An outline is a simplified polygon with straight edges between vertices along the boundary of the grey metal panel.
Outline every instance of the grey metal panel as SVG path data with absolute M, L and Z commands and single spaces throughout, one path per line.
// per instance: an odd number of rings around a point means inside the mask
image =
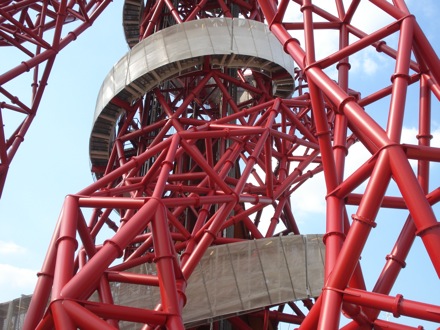
M 208 320 L 213 320 L 261 309 L 269 305 L 275 305 L 319 296 L 323 287 L 325 247 L 322 241 L 322 235 L 290 235 L 215 246 L 208 248 L 200 262 L 189 279 L 185 294 L 187 299 L 183 312 L 184 323 L 188 326 L 204 323 Z M 159 288 L 127 284 L 119 284 L 117 288 L 112 289 L 115 301 L 119 304 L 135 307 L 154 309 L 160 298 Z M 156 275 L 154 264 L 146 264 L 129 270 L 132 272 Z
M 319 296 L 323 287 L 325 247 L 322 242 L 322 235 L 291 235 L 279 237 L 269 238 L 217 246 L 209 248 L 189 280 L 186 294 L 188 300 L 183 312 L 183 316 L 185 324 L 194 324 L 209 319 L 215 319 L 260 309 L 267 306 Z

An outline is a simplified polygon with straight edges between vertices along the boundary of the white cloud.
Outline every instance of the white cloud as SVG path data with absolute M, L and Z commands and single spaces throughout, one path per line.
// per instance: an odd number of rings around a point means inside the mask
M 418 143 L 417 137 L 418 131 L 418 129 L 414 127 L 404 127 L 402 131 L 402 134 L 401 139 L 402 143 L 409 144 L 417 145 Z M 431 133 L 433 137 L 433 138 L 430 142 L 430 146 L 439 148 L 440 146 L 440 128 L 435 128 Z M 417 167 L 417 160 L 410 160 L 410 164 L 415 171 Z M 438 163 L 433 162 L 432 165 L 434 166 L 438 166 Z
M 37 271 L 35 270 L 13 266 L 8 264 L 0 264 L 0 286 L 2 289 L 0 293 L 0 302 L 4 302 L 20 297 L 21 294 L 28 294 L 32 292 L 35 286 L 37 279 Z
M 36 270 L 20 266 L 12 265 L 12 261 L 15 264 L 19 264 L 28 265 L 30 256 L 28 256 L 29 251 L 25 248 L 11 241 L 4 241 L 0 240 L 0 256 L 3 262 L 4 263 L 0 263 L 0 303 L 12 300 L 19 297 L 23 294 L 28 294 L 33 292 L 37 278 L 37 271 Z
M 0 255 L 22 254 L 26 253 L 26 249 L 24 247 L 20 246 L 13 242 L 10 242 L 0 241 Z
M 348 154 L 346 158 L 345 168 L 345 172 L 344 177 L 346 178 L 362 166 L 367 160 L 371 158 L 370 152 L 366 149 L 362 143 L 358 142 L 349 148 Z M 366 184 L 366 181 L 360 186 L 364 188 Z
M 433 130 L 431 134 L 433 135 L 433 139 L 431 141 L 431 146 L 436 147 L 440 147 L 440 127 L 439 127 L 434 130 Z
M 345 179 L 350 175 L 369 159 L 371 155 L 368 151 L 362 144 L 358 142 L 349 149 L 349 153 L 346 159 L 345 174 Z M 417 145 L 418 143 L 417 137 L 418 129 L 414 127 L 403 127 L 401 139 L 401 143 Z M 440 147 L 440 127 L 432 131 L 433 138 L 431 141 L 431 146 L 436 147 Z M 366 180 L 363 184 L 356 189 L 355 192 L 360 192 L 364 191 L 368 180 Z M 417 160 L 410 160 L 410 164 L 415 172 L 417 167 Z M 438 163 L 432 163 L 433 166 L 438 166 Z
M 402 135 L 401 139 L 402 143 L 411 144 L 417 145 L 418 143 L 417 137 L 418 133 L 418 129 L 414 127 L 404 127 L 402 131 Z M 433 130 L 432 130 L 431 134 L 433 137 L 431 141 L 430 140 L 430 145 L 433 147 L 440 147 L 440 127 L 437 128 Z
M 309 179 L 293 194 L 291 199 L 292 203 L 292 209 L 295 215 L 298 216 L 298 219 L 307 214 L 325 214 L 326 207 L 325 203 L 326 187 L 322 172 Z
M 377 61 L 376 61 L 371 57 L 366 57 L 363 63 L 363 71 L 368 75 L 373 75 L 377 72 L 378 68 L 378 66 Z
M 367 48 L 362 51 L 354 54 L 350 59 L 351 68 L 351 72 L 359 78 L 362 79 L 362 76 L 365 75 L 371 77 L 378 73 L 379 71 L 384 69 L 390 65 L 392 61 L 386 58 L 381 57 L 374 48 Z
M 408 127 L 404 127 L 402 130 L 402 134 L 401 139 L 402 143 L 413 144 L 418 144 L 416 135 L 418 134 L 418 130 L 417 129 L 413 127 L 409 128 Z

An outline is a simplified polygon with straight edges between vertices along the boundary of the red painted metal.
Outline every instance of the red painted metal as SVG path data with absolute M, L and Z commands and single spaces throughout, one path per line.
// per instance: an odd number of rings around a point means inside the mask
M 242 17 L 268 23 L 269 29 L 296 63 L 296 91 L 291 95 L 273 95 L 273 78 L 251 70 L 232 68 L 221 70 L 212 65 L 208 56 L 200 70 L 163 82 L 129 105 L 117 96 L 110 102 L 125 109 L 117 125 L 115 138 L 106 166 L 93 166 L 97 181 L 76 194 L 67 197 L 34 293 L 24 329 L 118 328 L 119 321 L 143 323 L 145 329 L 183 329 L 182 310 L 186 303 L 186 285 L 208 247 L 242 240 L 301 233 L 301 218 L 292 207 L 292 198 L 299 194 L 304 183 L 320 172 L 324 174 L 326 193 L 325 244 L 325 281 L 321 295 L 315 300 L 303 301 L 307 308 L 301 309 L 293 302 L 229 319 L 230 324 L 239 329 L 274 329 L 281 323 L 298 324 L 300 329 L 416 329 L 410 325 L 400 325 L 380 318 L 381 311 L 439 323 L 440 306 L 407 299 L 391 293 L 416 239 L 421 239 L 436 272 L 440 275 L 440 226 L 432 207 L 440 198 L 439 187 L 430 188 L 430 164 L 440 161 L 440 149 L 429 146 L 432 135 L 432 104 L 440 99 L 440 62 L 428 40 L 402 0 L 370 0 L 376 11 L 386 13 L 392 18 L 388 25 L 367 34 L 352 22 L 361 9 L 359 0 L 334 2 L 335 12 L 330 13 L 313 0 L 208 1 L 147 1 L 140 20 L 138 36 L 141 40 L 171 25 L 208 17 Z M 36 113 L 56 54 L 90 25 L 107 5 L 107 1 L 72 2 L 4 1 L 0 6 L 0 45 L 13 45 L 29 56 L 28 60 L 0 76 L 0 93 L 8 100 L 1 104 L 1 109 L 23 113 L 26 118 L 9 139 L 0 131 L 0 191 L 3 186 L 9 164 Z M 378 222 L 378 214 L 384 208 L 409 211 L 391 251 L 380 251 L 386 262 L 375 283 L 368 289 L 364 277 L 367 271 L 359 261 Z M 391 84 L 366 92 L 350 90 L 350 65 L 352 57 L 368 47 L 373 47 L 395 63 Z M 159 287 L 162 296 L 154 310 L 116 304 L 110 285 L 123 283 Z M 408 112 L 407 92 L 414 85 L 420 88 L 417 145 L 401 144 L 404 119 Z M 35 71 L 31 105 L 26 105 L 3 86 L 30 69 Z M 344 174 L 347 154 L 356 140 L 371 153 L 371 158 L 347 178 Z M 319 44 L 316 33 L 326 29 L 338 32 L 339 45 L 336 51 L 318 59 Z M 389 97 L 387 124 L 373 113 L 365 110 Z M 132 274 L 129 269 L 144 263 L 155 263 L 158 274 Z M 80 27 L 62 37 L 63 25 L 72 19 L 82 20 Z M 31 28 L 29 10 L 40 12 L 42 18 Z M 53 28 L 55 37 L 52 44 L 41 37 L 47 28 Z M 302 20 L 291 23 L 287 17 L 291 11 L 301 12 Z M 398 38 L 397 47 L 387 46 L 383 40 L 391 36 Z M 390 182 L 396 183 L 399 196 L 388 196 Z M 241 103 L 235 95 L 241 89 L 251 96 Z M 28 40 L 38 45 L 35 54 L 25 47 Z M 326 71 L 336 66 L 337 80 L 332 79 Z M 362 194 L 356 190 L 366 179 L 368 183 Z M 413 159 L 417 161 L 416 174 L 408 161 Z M 341 314 L 352 319 L 348 324 L 342 324 Z M 294 38 L 300 33 L 304 35 L 305 44 Z M 153 107 L 163 111 L 153 118 Z M 350 217 L 348 207 L 355 207 L 355 213 Z
M 405 202 L 414 217 L 424 214 L 424 219 L 409 219 L 417 228 L 411 231 L 413 238 L 416 230 L 423 240 L 438 273 L 438 247 L 433 246 L 438 240 L 438 224 L 430 207 L 426 205 L 427 200 L 410 168 L 406 156 L 399 145 L 407 84 L 409 80 L 408 72 L 410 65 L 409 54 L 411 47 L 417 47 L 418 42 L 427 41 L 420 32 L 413 37 L 413 29 L 419 31 L 417 25 L 407 13 L 385 2 L 374 1 L 379 5 L 399 19 L 400 38 L 399 47 L 396 53 L 396 69 L 393 79 L 388 127 L 384 129 L 379 126 L 358 106 L 356 102 L 343 92 L 341 86 L 328 79 L 322 71 L 320 63 L 314 64 L 313 52 L 314 42 L 309 39 L 305 52 L 291 39 L 282 23 L 276 20 L 276 10 L 268 5 L 262 5 L 263 12 L 271 25 L 271 29 L 285 46 L 286 50 L 302 65 L 309 82 L 317 83 L 321 90 L 335 105 L 339 112 L 345 115 L 351 128 L 361 141 L 367 138 L 375 144 L 375 149 L 380 152 L 367 189 L 363 196 L 358 210 L 348 234 L 341 251 L 328 256 L 326 267 L 332 267 L 326 286 L 328 289 L 323 291 L 322 304 L 317 304 L 321 309 L 319 329 L 335 329 L 339 323 L 338 310 L 341 306 L 343 290 L 346 286 L 359 257 L 371 227 L 375 226 L 374 221 L 388 181 L 392 174 L 399 186 Z M 410 245 L 402 240 L 409 235 L 403 233 L 397 244 L 403 244 L 403 249 L 409 249 Z M 305 14 L 304 25 L 306 36 L 313 33 L 312 26 L 307 27 L 307 17 Z M 425 62 L 439 61 L 431 51 Z M 336 217 L 328 217 L 328 228 L 338 221 Z M 310 90 L 311 98 L 321 98 L 318 91 Z M 304 2 L 304 11 L 312 9 L 311 4 Z M 387 284 L 391 286 L 396 278 L 388 278 Z M 423 237 L 425 229 L 432 237 Z M 422 125 L 427 125 L 426 119 L 421 119 Z M 344 58 L 345 52 L 341 51 L 340 59 Z M 327 251 L 334 249 L 327 243 Z M 335 262 L 333 268 L 330 263 L 333 258 Z M 422 184 L 426 187 L 426 177 Z M 426 110 L 430 105 L 423 105 Z M 426 86 L 422 89 L 426 94 Z M 302 327 L 307 329 L 311 325 Z M 431 79 L 438 81 L 437 77 Z M 430 135 L 425 132 L 423 136 Z M 426 44 L 427 49 L 432 49 Z M 315 322 L 319 321 L 317 316 Z M 426 162 L 422 169 L 426 167 Z
M 2 71 L 0 75 L 0 109 L 2 113 L 0 120 L 0 197 L 3 190 L 9 166 L 35 117 L 48 82 L 53 65 L 57 55 L 65 47 L 91 26 L 111 1 L 110 0 L 72 1 L 63 0 L 59 1 L 50 1 L 32 0 L 28 1 L 0 1 L 0 46 L 17 48 L 17 65 L 13 67 L 6 67 L 6 63 L 2 61 Z M 32 72 L 31 81 L 24 81 L 31 86 L 28 95 L 20 95 L 9 83 L 21 79 L 28 72 Z M 9 120 L 7 116 L 8 112 L 20 114 L 22 120 L 15 126 L 15 121 Z M 16 129 L 10 129 L 10 133 L 5 133 L 5 125 Z M 82 22 L 74 26 L 67 24 L 75 21 Z

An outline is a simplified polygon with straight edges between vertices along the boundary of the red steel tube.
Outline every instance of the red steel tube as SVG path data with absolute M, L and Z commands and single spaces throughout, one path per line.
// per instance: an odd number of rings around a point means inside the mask
M 167 325 L 170 329 L 184 329 L 182 317 L 182 311 L 185 301 L 184 297 L 178 295 L 176 283 L 177 278 L 173 260 L 176 256 L 174 251 L 171 250 L 170 245 L 171 241 L 166 217 L 166 213 L 163 205 L 159 205 L 151 222 L 152 231 L 155 250 L 156 264 L 162 301 L 161 305 L 164 312 L 168 314 Z M 168 168 L 164 165 L 164 173 Z
M 141 274 L 137 274 L 129 272 L 111 271 L 106 272 L 109 281 L 111 282 L 128 283 L 140 285 L 159 286 L 159 278 L 155 275 Z
M 440 276 L 440 258 L 438 254 L 440 250 L 440 228 L 432 209 L 427 200 L 423 191 L 414 175 L 411 167 L 404 155 L 401 149 L 389 148 L 390 158 L 390 163 L 394 178 L 401 191 L 402 195 L 406 202 L 409 210 L 413 218 L 417 229 L 417 233 L 422 239 L 438 276 Z
M 115 330 L 116 328 L 112 326 L 105 321 L 100 318 L 75 302 L 70 300 L 63 300 L 62 305 L 70 317 L 75 320 L 76 324 L 83 329 L 96 329 L 111 330 Z
M 402 131 L 403 121 L 409 76 L 409 62 L 411 58 L 412 41 L 414 20 L 413 16 L 409 16 L 402 21 L 399 39 L 398 54 L 396 61 L 396 65 L 395 72 L 392 78 L 393 82 L 393 86 L 392 90 L 389 115 L 387 127 L 387 133 L 391 141 L 400 142 L 401 133 Z
M 39 322 L 43 317 L 47 302 L 50 296 L 53 280 L 53 276 L 55 267 L 56 253 L 55 247 L 57 243 L 59 235 L 61 221 L 62 217 L 62 212 L 59 218 L 50 243 L 48 249 L 41 271 L 38 274 L 38 278 L 32 299 L 29 306 L 27 316 L 25 319 L 23 326 L 23 330 L 34 330 Z
M 322 60 L 316 62 L 314 65 L 318 65 L 322 69 L 326 68 L 355 53 L 385 38 L 399 30 L 400 24 L 399 20 L 369 35 L 362 36 L 359 34 L 360 40 L 354 42 L 350 45 L 344 47 L 338 51 Z M 352 27 L 350 31 L 352 33 Z M 349 29 L 351 27 L 346 27 Z
M 336 188 L 338 181 L 338 177 L 341 177 L 341 173 L 338 174 L 336 170 L 335 157 L 331 146 L 330 133 L 324 110 L 323 98 L 320 90 L 313 80 L 309 80 L 309 87 L 313 112 L 315 120 L 318 139 L 323 163 L 327 193 Z M 325 279 L 327 280 L 334 268 L 343 242 L 343 215 L 342 211 L 343 205 L 342 201 L 334 198 L 330 195 L 327 200 L 326 233 Z M 311 1 L 305 1 L 302 9 L 304 16 L 304 27 L 306 42 L 306 64 L 310 65 L 315 62 L 315 55 L 312 16 Z M 298 44 L 292 43 L 293 47 L 298 47 Z M 326 324 L 327 320 L 322 322 Z M 309 71 L 305 71 L 306 75 Z
M 401 269 L 405 267 L 405 260 L 415 239 L 416 228 L 411 217 L 409 216 L 400 234 L 392 251 L 387 257 L 387 261 L 372 291 L 388 295 Z M 419 134 L 418 136 L 420 145 L 429 146 L 432 136 L 430 133 L 430 96 L 428 86 L 426 79 L 422 76 L 421 79 L 421 86 Z M 418 180 L 425 193 L 428 193 L 429 183 L 429 162 L 421 160 L 418 164 Z M 372 315 L 370 312 L 370 318 L 373 319 L 377 318 L 379 311 L 376 310 Z
M 362 201 L 357 212 L 353 217 L 353 223 L 347 236 L 332 273 L 325 284 L 326 289 L 322 294 L 322 302 L 321 313 L 318 326 L 318 329 L 337 329 L 339 324 L 339 312 L 342 302 L 342 296 L 340 292 L 331 289 L 331 288 L 342 289 L 346 287 L 357 264 L 363 248 L 371 229 L 375 226 L 374 220 L 378 211 L 383 195 L 384 195 L 390 179 L 390 170 L 386 164 L 389 162 L 387 153 L 381 153 L 368 185 Z
M 207 230 L 204 233 L 199 242 L 191 254 L 184 265 L 182 261 L 182 272 L 187 279 L 192 273 L 202 257 L 204 253 L 214 240 L 220 228 L 224 218 L 232 211 L 236 203 L 230 202 L 231 203 L 224 204 L 219 211 Z
M 405 260 L 415 239 L 415 233 L 416 229 L 412 220 L 409 216 L 390 254 L 386 258 L 386 262 L 381 273 L 378 278 L 372 292 L 384 294 L 389 294 L 394 284 L 401 269 L 403 269 L 406 265 Z M 375 320 L 378 316 L 380 311 L 376 309 L 374 310 L 367 310 L 366 312 L 369 316 L 371 320 Z
M 165 313 L 158 311 L 153 311 L 147 310 L 140 308 L 131 307 L 119 305 L 113 305 L 100 303 L 86 302 L 79 302 L 88 310 L 104 319 L 113 318 L 121 320 L 125 320 L 130 322 L 143 323 L 150 323 L 156 325 L 163 325 L 166 323 L 168 315 Z
M 75 251 L 78 246 L 76 239 L 76 233 L 78 218 L 78 205 L 74 196 L 66 196 L 63 212 L 63 216 L 61 220 L 60 233 L 57 242 L 57 251 L 52 290 L 52 300 L 60 299 L 60 297 L 63 286 L 72 278 L 74 271 L 74 267 L 73 263 Z
M 395 297 L 350 288 L 346 288 L 344 292 L 344 300 L 349 302 L 368 307 L 390 312 L 396 317 L 403 316 L 407 316 L 435 322 L 440 322 L 440 306 L 404 299 L 402 295 L 398 295 Z
M 150 199 L 130 220 L 124 227 L 124 231 L 119 231 L 114 235 L 112 239 L 107 241 L 104 245 L 96 254 L 64 287 L 61 293 L 65 298 L 81 298 L 90 295 L 99 280 L 101 275 L 114 260 L 121 255 L 123 250 L 132 239 L 136 235 L 145 228 L 153 216 L 156 209 L 160 205 L 156 199 Z
M 425 329 L 421 326 L 415 327 L 408 326 L 401 324 L 397 324 L 392 322 L 381 320 L 376 320 L 374 323 L 374 329 L 381 330 L 421 330 Z
M 67 314 L 67 311 L 62 304 L 62 300 L 60 300 L 52 302 L 50 307 L 53 320 L 54 320 L 55 329 L 77 330 L 76 324 L 73 321 L 69 314 Z
M 409 164 L 401 149 L 389 148 L 391 169 L 393 173 L 411 212 L 415 214 L 413 217 L 417 228 L 433 263 L 438 275 L 440 276 L 440 258 L 437 257 L 436 252 L 440 250 L 440 227 L 437 226 L 437 222 L 433 213 L 421 191 L 416 179 L 413 174 Z M 339 106 L 351 123 L 351 127 L 358 136 L 363 136 L 362 132 L 366 133 L 372 142 L 373 142 L 379 147 L 388 146 L 392 144 L 385 135 L 381 127 L 360 108 L 354 101 L 347 98 L 337 85 L 316 68 L 312 67 L 306 71 L 307 76 L 313 81 L 317 82 L 322 91 Z M 291 40 L 276 23 L 273 27 L 276 36 L 284 43 L 288 42 L 285 46 L 292 57 L 300 59 L 303 52 L 299 49 L 299 45 L 295 43 L 289 42 Z
M 132 158 L 127 163 L 98 180 L 76 194 L 80 196 L 82 195 L 87 196 L 100 189 L 105 188 L 108 184 L 112 182 L 128 171 L 143 163 L 148 159 L 154 156 L 155 154 L 169 146 L 171 139 L 167 139 L 155 145 L 148 149 L 140 155 Z

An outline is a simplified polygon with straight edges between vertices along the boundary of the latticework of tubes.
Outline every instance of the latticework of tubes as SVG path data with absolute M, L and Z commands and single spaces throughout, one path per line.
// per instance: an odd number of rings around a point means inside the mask
M 199 3 L 162 1 L 126 2 L 124 9 L 124 27 L 131 50 L 111 70 L 99 92 L 90 142 L 90 155 L 95 183 L 67 197 L 27 315 L 25 329 L 152 329 L 214 326 L 241 329 L 274 329 L 284 324 L 297 324 L 300 329 L 337 329 L 341 327 L 341 313 L 349 318 L 344 329 L 413 329 L 378 317 L 381 311 L 439 323 L 440 306 L 389 295 L 416 237 L 420 237 L 436 271 L 440 274 L 440 231 L 433 208 L 440 196 L 438 189 L 429 188 L 429 166 L 440 159 L 439 149 L 430 147 L 432 104 L 440 96 L 438 85 L 440 75 L 438 58 L 403 1 L 371 1 L 376 10 L 390 15 L 390 24 L 368 34 L 350 23 L 361 9 L 359 0 L 346 5 L 336 0 L 336 15 L 308 1 L 282 1 L 276 6 L 268 1 L 228 3 L 208 0 Z M 235 315 L 218 313 L 195 324 L 186 323 L 184 316 L 189 282 L 203 266 L 206 257 L 216 253 L 215 246 L 224 246 L 231 257 L 230 249 L 244 242 L 254 241 L 262 246 L 274 244 L 274 237 L 288 238 L 302 234 L 301 214 L 296 214 L 293 201 L 307 182 L 323 172 L 326 195 L 325 255 L 317 248 L 316 258 L 324 258 L 322 293 L 314 295 L 307 286 L 305 297 L 295 294 L 283 300 L 241 309 Z M 366 269 L 361 269 L 359 259 L 383 208 L 408 210 L 410 215 L 400 223 L 399 234 L 391 251 L 384 252 L 384 267 L 371 289 L 365 285 Z M 371 46 L 396 63 L 389 83 L 364 93 L 349 88 L 350 57 Z M 421 96 L 416 116 L 419 126 L 416 144 L 401 144 L 406 95 L 411 86 L 417 86 Z M 335 51 L 317 61 L 315 32 L 320 29 L 330 29 L 338 33 L 339 45 Z M 130 305 L 120 292 L 128 286 L 160 291 L 144 299 L 154 299 L 152 307 Z M 354 142 L 363 145 L 371 157 L 348 176 L 344 176 L 345 160 Z M 239 263 L 259 264 L 267 287 L 277 276 L 264 271 L 270 269 L 260 247 L 244 255 L 237 252 Z M 385 98 L 389 98 L 389 113 L 385 126 L 369 109 Z M 241 292 L 236 268 L 231 267 L 229 287 Z M 288 22 L 286 17 L 290 10 L 302 12 L 300 22 Z M 398 197 L 387 195 L 390 181 L 396 184 Z M 394 36 L 398 39 L 396 47 L 388 46 L 383 40 Z M 286 274 L 280 271 L 277 278 L 294 278 L 287 266 Z M 287 256 L 285 245 L 281 244 L 277 255 Z M 304 33 L 305 44 L 294 38 L 297 33 Z M 336 70 L 336 80 L 329 77 L 328 68 Z M 417 171 L 411 169 L 410 159 L 417 160 Z M 203 285 L 216 286 L 220 280 L 214 280 Z M 350 219 L 348 211 L 353 204 L 355 212 Z M 211 310 L 215 303 L 208 299 Z M 307 269 L 307 262 L 298 265 Z

